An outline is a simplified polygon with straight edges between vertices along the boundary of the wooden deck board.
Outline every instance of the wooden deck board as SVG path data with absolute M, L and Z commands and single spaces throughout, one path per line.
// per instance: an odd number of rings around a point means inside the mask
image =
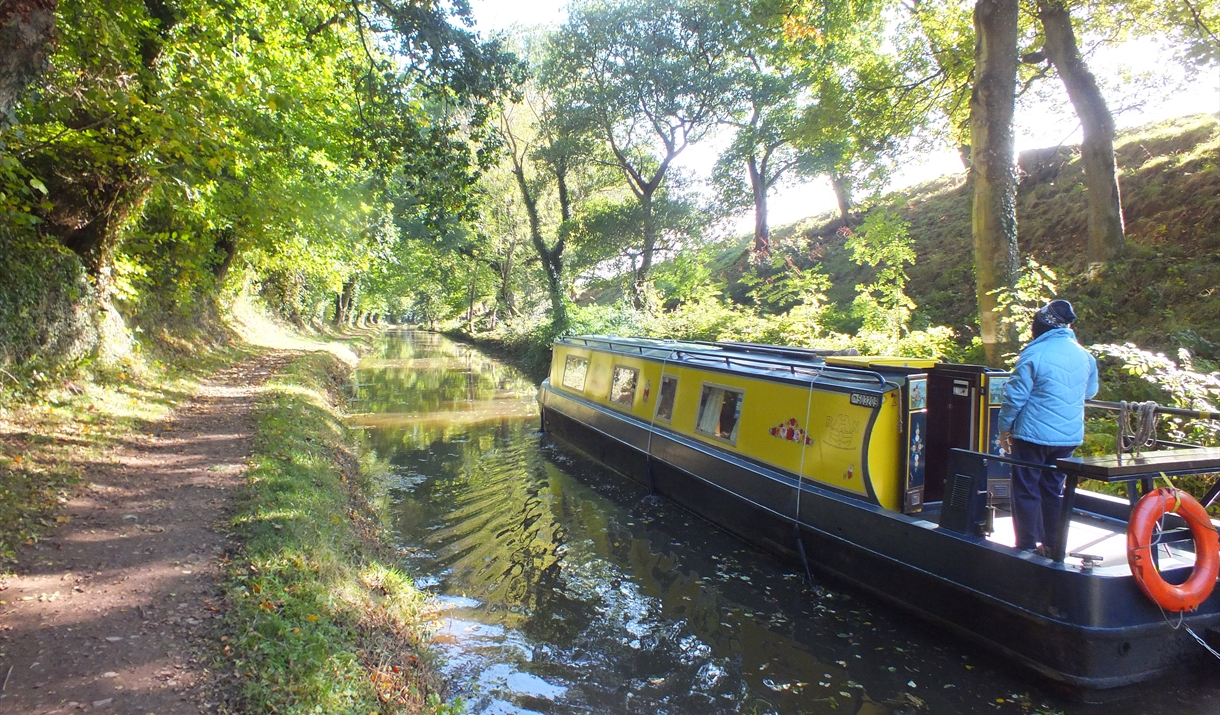
M 1181 472 L 1190 471 L 1200 473 L 1211 471 L 1220 472 L 1220 448 L 1191 448 L 1145 452 L 1140 457 L 1108 455 L 1059 459 L 1055 465 L 1062 471 L 1082 477 L 1103 481 L 1121 481 L 1144 475 L 1154 476 L 1160 472 Z

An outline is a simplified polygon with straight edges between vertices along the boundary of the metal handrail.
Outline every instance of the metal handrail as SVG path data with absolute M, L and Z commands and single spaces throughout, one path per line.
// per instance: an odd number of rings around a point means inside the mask
M 971 450 L 960 448 L 951 448 L 958 451 L 976 454 L 987 460 L 993 460 L 1007 464 L 1034 469 L 1049 470 L 1059 470 L 1055 465 L 1019 460 L 1007 456 L 989 453 L 977 452 Z
M 1157 413 L 1187 417 L 1194 419 L 1203 419 L 1220 421 L 1220 413 L 1205 411 L 1199 411 L 1158 405 L 1156 409 Z M 1119 411 L 1122 407 L 1121 403 L 1088 399 L 1084 405 L 1089 408 L 1100 409 L 1111 411 Z

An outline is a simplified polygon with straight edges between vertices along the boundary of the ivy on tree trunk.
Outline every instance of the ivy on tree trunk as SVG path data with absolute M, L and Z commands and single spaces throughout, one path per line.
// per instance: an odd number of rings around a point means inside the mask
M 16 99 L 29 83 L 43 71 L 55 34 L 55 22 L 56 0 L 4 0 L 0 5 L 0 127 L 6 126 Z
M 971 127 L 973 203 L 972 225 L 980 330 L 987 362 L 993 365 L 1001 364 L 1003 354 L 1012 348 L 1011 339 L 1004 326 L 995 291 L 1015 286 L 1019 275 L 1015 203 L 1017 183 L 1014 161 L 1013 119 L 1016 89 L 1018 14 L 1018 0 L 978 0 L 975 6 L 976 54 L 975 84 L 971 96 Z

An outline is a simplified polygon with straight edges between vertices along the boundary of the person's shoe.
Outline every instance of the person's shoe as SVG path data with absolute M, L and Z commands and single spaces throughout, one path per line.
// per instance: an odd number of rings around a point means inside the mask
M 1053 558 L 1051 549 L 1044 544 L 1039 546 L 1035 549 L 1035 553 L 1038 555 L 1048 559 Z

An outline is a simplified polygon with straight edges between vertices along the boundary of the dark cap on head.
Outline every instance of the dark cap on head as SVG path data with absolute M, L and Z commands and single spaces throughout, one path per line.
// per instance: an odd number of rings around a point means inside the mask
M 1072 323 L 1077 317 L 1070 302 L 1060 299 L 1051 301 L 1036 313 L 1034 319 L 1035 334 L 1040 334 L 1046 330 L 1050 329 L 1066 327 Z

